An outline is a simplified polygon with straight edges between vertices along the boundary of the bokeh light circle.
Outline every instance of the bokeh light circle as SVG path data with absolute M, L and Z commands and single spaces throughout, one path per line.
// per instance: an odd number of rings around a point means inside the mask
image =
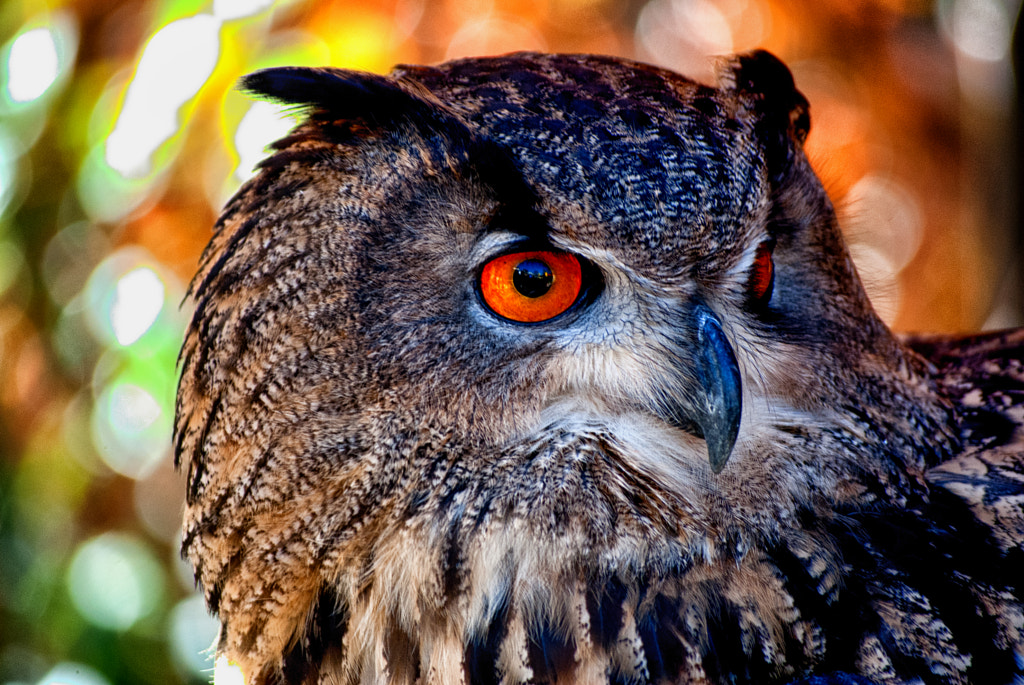
M 96 402 L 92 416 L 92 434 L 94 444 L 101 458 L 111 469 L 130 478 L 139 479 L 147 477 L 168 454 L 171 435 L 171 422 L 169 414 L 149 390 L 125 379 L 119 378 L 105 386 Z
M 213 648 L 219 629 L 219 622 L 208 613 L 203 596 L 197 593 L 179 601 L 171 611 L 168 626 L 171 647 L 176 661 L 181 668 L 193 676 L 207 676 L 214 666 Z
M 143 249 L 135 247 L 127 247 L 116 252 L 103 261 L 94 269 L 85 286 L 85 292 L 90 323 L 94 333 L 101 342 L 126 347 L 139 341 L 151 328 L 167 305 L 167 295 L 166 278 L 157 261 Z
M 110 681 L 99 672 L 87 665 L 75 662 L 61 662 L 55 666 L 38 681 L 38 685 L 110 685 Z
M 85 619 L 94 625 L 116 631 L 125 631 L 156 610 L 162 602 L 165 584 L 164 570 L 146 546 L 137 538 L 123 533 L 109 532 L 100 535 L 80 545 L 73 557 L 68 570 L 67 581 L 72 602 Z

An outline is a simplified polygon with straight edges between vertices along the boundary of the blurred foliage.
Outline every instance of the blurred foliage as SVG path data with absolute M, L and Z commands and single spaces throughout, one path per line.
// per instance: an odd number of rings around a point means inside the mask
M 807 148 L 844 213 L 852 250 L 877 307 L 896 327 L 948 331 L 1019 322 L 1019 238 L 1012 229 L 1018 194 L 1015 102 L 1011 41 L 1019 0 L 627 0 L 497 0 L 467 3 L 450 0 L 158 0 L 5 0 L 0 10 L 0 683 L 202 683 L 212 679 L 211 645 L 217 632 L 177 551 L 183 488 L 169 454 L 177 353 L 189 309 L 182 297 L 220 206 L 248 175 L 267 144 L 286 130 L 290 122 L 270 104 L 251 102 L 232 88 L 241 74 L 270 65 L 333 65 L 380 72 L 399 62 L 434 62 L 453 57 L 527 49 L 612 53 L 655 62 L 706 79 L 713 77 L 711 56 L 765 46 L 789 61 L 811 104 L 815 124 Z

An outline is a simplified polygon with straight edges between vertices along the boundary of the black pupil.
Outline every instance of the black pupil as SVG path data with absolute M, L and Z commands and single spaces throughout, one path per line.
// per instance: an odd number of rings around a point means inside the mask
M 551 287 L 553 282 L 553 274 L 549 266 L 542 261 L 535 259 L 529 259 L 522 262 L 515 267 L 512 278 L 515 289 L 525 297 L 536 298 L 546 294 Z

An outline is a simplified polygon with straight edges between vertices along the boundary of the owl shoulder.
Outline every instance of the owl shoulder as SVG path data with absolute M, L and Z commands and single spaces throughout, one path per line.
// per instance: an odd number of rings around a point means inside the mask
M 953 404 L 957 416 L 963 448 L 959 454 L 931 469 L 926 475 L 929 481 L 948 490 L 966 502 L 976 517 L 989 528 L 1005 552 L 1024 566 L 1024 328 L 960 337 L 907 337 L 904 342 L 927 361 L 934 383 Z

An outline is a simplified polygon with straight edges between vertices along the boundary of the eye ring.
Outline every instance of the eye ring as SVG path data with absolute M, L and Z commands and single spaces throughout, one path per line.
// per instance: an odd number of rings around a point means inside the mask
M 580 259 L 570 253 L 551 250 L 535 250 L 511 253 L 499 256 L 486 263 L 481 271 L 479 286 L 481 296 L 488 308 L 502 318 L 521 323 L 540 323 L 554 318 L 568 310 L 578 300 L 582 287 L 582 267 Z

